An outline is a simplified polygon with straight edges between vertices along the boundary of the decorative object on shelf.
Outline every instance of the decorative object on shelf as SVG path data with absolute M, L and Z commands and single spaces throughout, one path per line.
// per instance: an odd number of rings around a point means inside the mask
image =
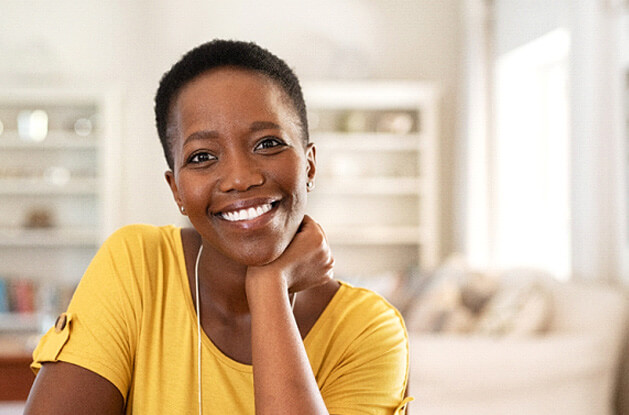
M 93 130 L 93 126 L 92 121 L 88 118 L 78 118 L 75 122 L 73 127 L 74 131 L 78 136 L 83 137 L 87 137 L 91 134 Z
M 48 115 L 46 111 L 42 110 L 23 110 L 18 113 L 17 123 L 18 121 L 18 133 L 21 138 L 26 141 L 42 142 L 48 136 Z
M 67 168 L 59 166 L 53 166 L 46 169 L 43 174 L 45 181 L 46 181 L 56 186 L 63 186 L 67 185 L 70 180 L 71 176 L 70 170 Z
M 406 112 L 388 112 L 381 115 L 378 119 L 376 129 L 377 132 L 389 133 L 402 135 L 411 133 L 413 131 L 414 121 L 413 116 Z
M 33 208 L 27 212 L 26 217 L 24 224 L 25 228 L 49 228 L 54 226 L 53 213 L 47 208 Z
M 363 111 L 349 111 L 345 117 L 343 121 L 342 129 L 344 132 L 353 133 L 365 132 L 369 131 L 370 127 L 370 119 L 369 114 Z

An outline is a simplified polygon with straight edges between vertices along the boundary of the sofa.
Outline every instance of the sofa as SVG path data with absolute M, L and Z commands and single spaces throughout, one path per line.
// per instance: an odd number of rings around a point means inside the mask
M 508 414 L 513 415 L 613 415 L 622 356 L 629 351 L 625 343 L 628 323 L 628 301 L 623 289 L 609 285 L 581 282 L 545 282 L 551 305 L 548 321 L 543 333 L 513 336 L 493 336 L 470 333 L 440 333 L 409 330 L 411 365 L 409 380 L 409 392 L 416 399 L 409 407 L 410 415 L 451 415 L 455 414 L 476 415 Z

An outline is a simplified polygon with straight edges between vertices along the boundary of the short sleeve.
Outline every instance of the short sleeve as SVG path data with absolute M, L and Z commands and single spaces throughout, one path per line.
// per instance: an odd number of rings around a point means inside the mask
M 43 336 L 33 354 L 33 362 L 30 366 L 36 374 L 43 363 L 62 361 L 74 364 L 94 372 L 108 380 L 120 391 L 125 400 L 131 380 L 135 345 L 139 324 L 141 301 L 139 282 L 143 273 L 142 256 L 137 254 L 143 252 L 144 244 L 136 226 L 129 226 L 117 231 L 105 242 L 91 262 L 76 290 L 66 313 L 59 317 L 65 321 L 62 328 L 59 321 Z
M 325 383 L 320 390 L 329 412 L 333 414 L 353 415 L 355 414 L 400 415 L 404 414 L 408 403 L 413 398 L 405 398 L 409 361 L 408 338 L 402 317 L 396 310 L 382 299 L 379 298 L 368 307 L 369 321 L 364 327 L 359 329 Z M 362 313 L 364 318 L 365 311 L 358 309 L 354 313 Z M 345 331 L 356 330 L 356 327 L 349 328 Z M 352 318 L 347 323 L 352 324 Z

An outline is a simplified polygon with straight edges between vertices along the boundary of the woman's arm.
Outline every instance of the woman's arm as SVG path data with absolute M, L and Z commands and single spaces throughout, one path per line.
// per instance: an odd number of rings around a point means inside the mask
M 254 293 L 255 299 L 250 301 L 252 320 L 252 357 L 256 414 L 328 414 L 315 379 L 296 323 L 290 305 L 285 288 L 280 285 L 262 283 L 248 292 Z
M 251 315 L 253 375 L 254 379 L 255 405 L 257 414 L 328 414 L 313 373 L 291 307 L 287 291 L 296 292 L 328 282 L 332 277 L 333 260 L 323 232 L 319 225 L 307 216 L 301 229 L 282 256 L 272 263 L 261 267 L 252 267 L 248 270 L 246 287 Z
M 37 415 L 41 414 L 68 415 L 86 414 L 95 415 L 121 415 L 123 411 L 123 397 L 115 386 L 104 378 L 91 371 L 69 363 L 61 362 L 44 363 L 37 376 L 29 395 L 25 409 L 24 415 Z

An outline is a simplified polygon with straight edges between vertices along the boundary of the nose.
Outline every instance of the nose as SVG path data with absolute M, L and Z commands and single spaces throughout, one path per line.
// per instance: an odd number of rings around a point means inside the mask
M 261 172 L 259 166 L 252 159 L 241 154 L 232 154 L 223 158 L 221 169 L 222 174 L 220 179 L 219 188 L 222 192 L 243 192 L 248 190 L 253 187 L 262 185 L 264 182 L 264 176 Z

